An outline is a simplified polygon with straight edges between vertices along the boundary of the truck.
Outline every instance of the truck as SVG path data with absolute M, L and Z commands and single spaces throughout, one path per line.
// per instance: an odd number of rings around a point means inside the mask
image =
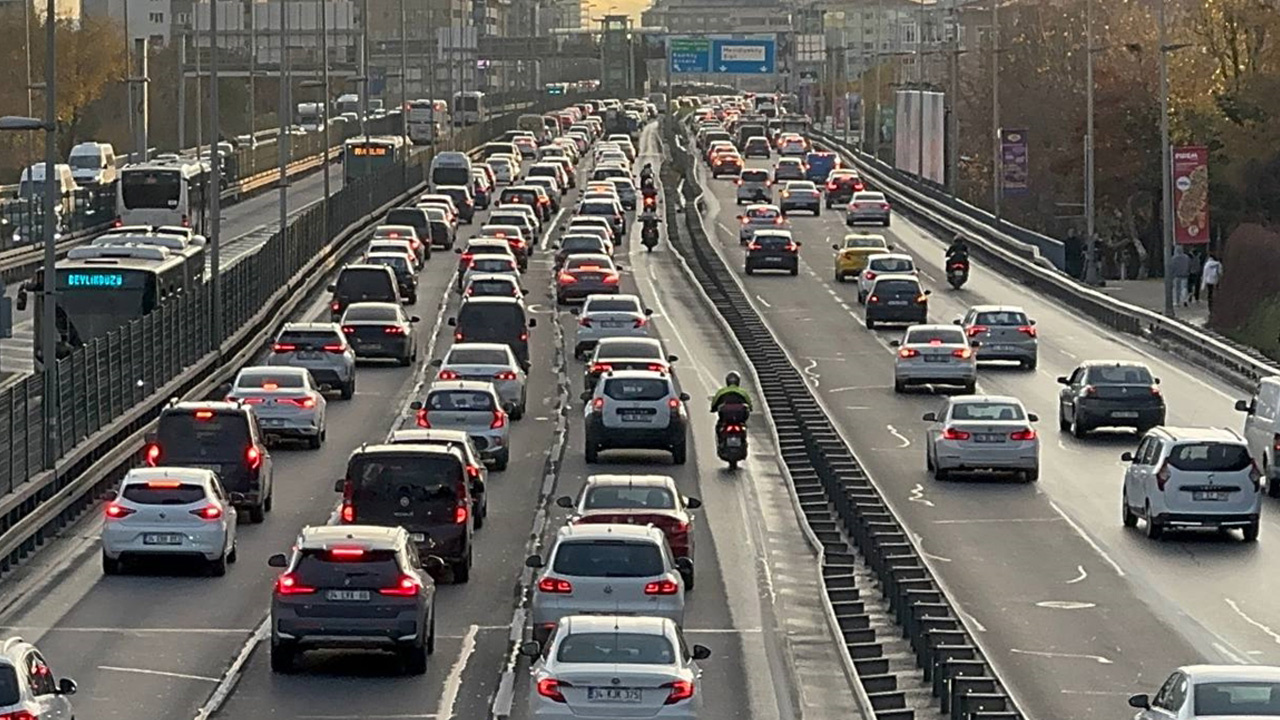
M 429 145 L 434 143 L 439 136 L 442 124 L 441 116 L 436 111 L 435 103 L 430 100 L 415 100 L 408 103 L 408 111 L 407 120 L 409 139 L 416 145 Z
M 298 103 L 295 112 L 295 121 L 305 132 L 316 132 L 323 129 L 324 117 L 323 103 L 313 102 Z

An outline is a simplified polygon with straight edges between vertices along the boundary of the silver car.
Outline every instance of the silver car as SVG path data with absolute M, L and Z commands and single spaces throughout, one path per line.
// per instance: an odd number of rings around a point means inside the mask
M 494 470 L 502 471 L 507 468 L 510 456 L 510 428 L 509 415 L 492 383 L 466 380 L 432 382 L 424 401 L 411 402 L 411 408 L 417 412 L 417 426 L 425 428 L 440 428 L 464 431 L 473 439 L 484 461 L 491 464 Z
M 1276 717 L 1278 713 L 1272 697 L 1280 697 L 1280 668 L 1272 666 L 1234 664 L 1230 665 L 1190 665 L 1177 668 L 1164 682 L 1154 697 L 1144 694 L 1133 695 L 1128 700 L 1128 705 L 1138 710 L 1132 720 L 1194 720 L 1220 717 L 1225 719 L 1251 717 Z
M 773 194 L 771 187 L 772 183 L 768 170 L 757 168 L 744 168 L 736 181 L 736 204 L 740 205 L 746 202 L 771 202 Z
M 334 388 L 340 390 L 342 399 L 349 400 L 354 396 L 356 388 L 356 357 L 338 323 L 286 323 L 272 344 L 272 352 L 266 357 L 266 365 L 274 367 L 298 367 L 306 369 L 322 390 Z
M 480 273 L 468 275 L 462 294 L 465 297 L 484 297 L 488 296 L 505 297 L 514 297 L 522 301 L 528 291 L 521 286 L 518 279 L 508 274 L 490 274 Z
M 852 226 L 858 223 L 868 223 L 872 222 L 888 227 L 890 224 L 891 206 L 882 192 L 861 191 L 855 193 L 846 207 L 846 224 Z
M 784 186 L 780 194 L 779 206 L 784 214 L 803 209 L 811 212 L 815 217 L 820 216 L 823 202 L 822 193 L 812 181 L 789 181 Z
M 738 217 L 740 221 L 739 236 L 740 244 L 745 245 L 751 241 L 756 231 L 763 229 L 789 229 L 789 222 L 777 205 L 765 204 L 751 204 Z
M 976 357 L 970 342 L 963 331 L 956 326 L 940 325 L 913 325 L 908 327 L 902 339 L 891 341 L 890 346 L 896 349 L 894 368 L 894 392 L 904 392 L 909 385 L 932 384 L 955 385 L 963 386 L 966 393 L 973 393 L 976 385 L 977 373 Z
M 571 311 L 578 317 L 574 347 L 574 357 L 581 360 L 602 339 L 612 337 L 649 337 L 649 318 L 652 314 L 652 310 L 644 307 L 639 297 L 631 294 L 615 295 L 589 295 L 581 309 L 575 308 Z
M 857 301 L 864 304 L 877 276 L 884 274 L 901 274 L 916 275 L 916 270 L 912 256 L 904 253 L 884 253 L 871 255 L 867 258 L 866 265 L 859 275 Z
M 927 413 L 922 418 L 931 424 L 927 430 L 926 465 L 938 481 L 945 481 L 955 472 L 1018 472 L 1026 481 L 1035 482 L 1039 475 L 1039 438 L 1032 426 L 1039 418 L 1028 412 L 1018 399 L 1004 396 L 964 395 L 948 398 L 940 411 Z
M 506 275 L 519 283 L 520 271 L 518 261 L 503 255 L 477 254 L 472 257 L 469 265 L 463 275 L 460 290 L 464 290 L 474 277 L 481 275 Z
M 530 606 L 533 639 L 544 644 L 563 618 L 571 615 L 603 613 L 667 618 L 679 625 L 683 623 L 685 606 L 684 580 L 661 531 L 655 527 L 613 524 L 568 525 L 559 529 L 547 561 L 537 555 L 526 558 L 526 566 L 538 571 Z
M 964 317 L 955 321 L 957 325 L 962 326 L 970 339 L 980 343 L 976 351 L 978 361 L 1015 361 L 1025 369 L 1033 370 L 1037 367 L 1038 353 L 1038 334 L 1034 320 L 1029 318 L 1023 308 L 1015 306 L 979 305 L 970 308 Z
M 528 717 L 540 720 L 578 720 L 594 718 L 642 717 L 663 720 L 696 720 L 701 706 L 701 671 L 696 662 L 710 657 L 710 648 L 699 645 L 688 646 L 678 625 L 664 618 L 599 615 L 573 615 L 564 618 L 547 648 L 536 642 L 525 643 L 519 650 L 532 662 Z
M 527 405 L 526 376 L 508 345 L 501 343 L 464 343 L 455 343 L 442 360 L 434 363 L 439 366 L 436 380 L 464 380 L 491 383 L 496 390 L 504 408 L 509 408 L 512 420 L 520 420 L 524 415 Z
M 251 407 L 262 431 L 269 441 L 287 438 L 304 440 L 313 449 L 318 449 L 326 438 L 326 400 L 307 369 L 302 367 L 245 367 L 237 375 L 227 396 L 227 401 L 238 401 Z

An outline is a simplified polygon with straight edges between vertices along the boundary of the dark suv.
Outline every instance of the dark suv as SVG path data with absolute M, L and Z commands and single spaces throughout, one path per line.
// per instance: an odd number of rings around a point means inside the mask
M 785 270 L 794 276 L 798 274 L 798 254 L 801 243 L 793 239 L 789 231 L 782 230 L 761 230 L 756 232 L 748 245 L 745 260 L 745 272 L 749 275 L 758 270 Z
M 460 449 L 438 445 L 397 445 L 364 445 L 350 454 L 345 477 L 336 481 L 335 490 L 343 494 L 339 519 L 342 524 L 401 526 L 406 529 L 419 552 L 437 556 L 452 566 L 454 583 L 468 583 L 472 559 L 474 520 L 471 478 L 480 474 L 479 468 L 472 468 Z
M 465 298 L 459 308 L 457 318 L 448 318 L 448 325 L 455 328 L 454 342 L 488 342 L 505 343 L 511 348 L 522 368 L 527 372 L 530 366 L 529 343 L 529 329 L 536 326 L 536 319 L 527 317 L 522 299 L 503 297 L 473 297 Z
M 341 319 L 348 305 L 359 302 L 374 302 L 401 303 L 400 285 L 392 268 L 382 265 L 358 264 L 345 266 L 334 283 L 327 287 L 332 294 L 330 305 L 331 320 L 337 321 Z
M 237 508 L 246 510 L 251 523 L 261 523 L 272 506 L 272 461 L 257 421 L 249 406 L 231 402 L 210 401 L 200 402 L 175 402 L 161 410 L 156 432 L 148 434 L 143 452 L 143 462 L 149 466 L 174 466 L 207 469 L 217 473 L 227 493 L 241 493 L 245 499 Z
M 382 224 L 389 225 L 406 225 L 414 227 L 418 237 L 425 245 L 423 250 L 424 258 L 429 260 L 431 253 L 432 236 L 429 225 L 429 217 L 424 209 L 413 207 L 398 207 L 389 210 Z
M 440 567 L 439 557 L 419 555 L 405 528 L 345 525 L 302 528 L 290 557 L 279 553 L 270 557 L 267 564 L 285 571 L 276 579 L 271 608 L 271 667 L 274 672 L 293 672 L 298 654 L 310 649 L 329 648 L 389 650 L 400 656 L 408 674 L 425 674 L 428 656 L 435 650 L 435 584 L 427 571 Z

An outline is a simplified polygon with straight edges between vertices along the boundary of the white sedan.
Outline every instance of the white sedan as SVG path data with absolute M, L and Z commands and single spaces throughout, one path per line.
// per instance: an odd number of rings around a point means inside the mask
M 503 405 L 512 408 L 511 416 L 514 421 L 522 418 L 527 407 L 526 375 L 508 345 L 501 343 L 457 343 L 452 346 L 444 358 L 438 362 L 439 368 L 436 380 L 470 380 L 491 383 L 501 399 Z
M 123 479 L 115 497 L 104 508 L 105 519 L 101 533 L 103 573 L 110 575 L 119 573 L 125 560 L 155 557 L 183 559 L 202 563 L 213 576 L 225 575 L 227 564 L 236 562 L 236 534 L 237 512 L 234 505 L 244 500 L 238 494 L 225 492 L 216 474 L 212 470 L 182 467 L 148 467 L 131 469 Z
M 1031 483 L 1039 477 L 1039 438 L 1032 426 L 1039 418 L 1028 411 L 1017 398 L 1002 396 L 967 395 L 950 397 L 940 413 L 925 413 L 923 419 L 931 424 L 927 431 L 926 464 L 938 481 L 945 481 L 955 472 L 1016 472 Z

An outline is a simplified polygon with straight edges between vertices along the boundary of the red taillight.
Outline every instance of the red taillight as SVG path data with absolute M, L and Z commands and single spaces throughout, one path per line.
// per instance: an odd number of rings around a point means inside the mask
M 833 182 L 828 182 L 826 186 L 828 190 L 832 191 L 836 190 L 838 186 L 837 183 Z
M 677 398 L 672 398 L 668 400 L 668 405 L 669 409 L 674 410 L 678 410 L 681 406 L 681 401 Z
M 977 325 L 967 328 L 967 335 L 971 338 L 989 331 L 988 326 Z
M 1280 451 L 1280 433 L 1273 434 L 1273 450 Z
M 554 702 L 565 703 L 566 701 L 561 691 L 562 687 L 570 687 L 570 685 L 555 679 L 549 678 L 543 678 L 538 681 L 536 688 L 539 695 L 548 698 Z
M 466 523 L 469 515 L 469 512 L 467 507 L 463 505 L 459 505 L 455 509 L 454 523 L 460 525 Z
M 620 280 L 619 275 L 615 274 L 604 276 L 603 281 L 604 284 L 618 284 Z
M 402 336 L 406 334 L 404 328 L 399 326 L 389 326 L 384 328 L 384 334 L 391 335 L 400 335 Z
M 517 379 L 517 374 L 513 371 L 502 371 L 497 373 L 493 377 L 497 380 L 512 381 Z
M 121 219 L 117 218 L 112 222 L 112 226 L 117 228 L 119 227 L 123 227 L 124 223 Z
M 456 380 L 459 378 L 459 374 L 452 370 L 442 370 L 438 373 L 437 380 Z
M 604 398 L 594 398 L 592 401 L 592 405 L 593 411 L 598 412 L 602 412 L 604 405 Z
M 921 304 L 927 303 L 928 299 L 928 296 L 922 293 L 916 297 L 916 303 Z
M 301 408 L 310 409 L 315 407 L 316 405 L 315 399 L 311 397 L 305 397 L 301 398 L 280 398 L 276 401 L 291 404 Z
M 601 374 L 607 372 L 612 371 L 612 365 L 607 363 L 594 363 L 591 368 L 590 372 L 594 374 Z
M 260 452 L 257 447 L 251 446 L 246 449 L 246 459 L 251 469 L 256 469 L 260 466 L 262 457 Z
M 332 311 L 337 312 L 342 309 L 341 303 L 337 301 L 330 302 L 330 307 Z
M 966 440 L 970 439 L 971 435 L 970 433 L 952 428 L 948 428 L 943 431 L 941 437 L 945 440 Z
M 673 595 L 677 593 L 679 589 L 679 585 L 674 581 L 667 579 L 659 581 L 647 583 L 644 588 L 645 595 Z
M 952 355 L 957 358 L 964 359 L 969 359 L 972 355 L 972 348 L 960 348 L 952 351 Z
M 743 426 L 739 425 L 726 425 L 723 430 L 723 432 L 728 433 L 740 433 L 744 431 Z M 687 529 L 687 524 L 683 523 L 682 522 L 681 527 L 686 527 Z
M 480 468 L 476 466 L 472 465 L 466 466 L 466 471 L 469 478 L 474 479 L 479 479 L 481 474 Z
M 356 328 L 352 326 L 343 326 L 341 329 L 344 334 L 350 335 L 356 333 Z
M 1030 325 L 1026 325 L 1024 326 L 1019 326 L 1018 331 L 1023 333 L 1033 338 L 1037 337 L 1037 331 L 1035 327 Z
M 558 276 L 558 282 L 562 284 L 568 284 L 576 282 L 578 280 L 571 273 L 567 272 L 561 272 Z
M 862 274 L 863 278 L 864 279 L 869 281 L 873 280 L 877 277 L 875 273 L 868 270 L 864 270 Z
M 282 595 L 295 595 L 312 594 L 316 592 L 316 588 L 303 585 L 299 582 L 296 576 L 291 573 L 287 573 L 277 577 L 276 590 L 277 594 Z
M 191 222 L 189 216 L 184 214 L 181 219 L 181 223 L 183 227 L 191 227 Z
M 385 596 L 408 597 L 413 597 L 417 595 L 422 588 L 422 584 L 416 577 L 406 574 L 400 576 L 397 582 L 394 586 L 386 588 L 380 588 L 379 593 Z
M 209 410 L 198 410 L 194 412 L 194 417 L 198 420 L 209 420 L 214 416 L 214 412 Z
M 669 695 L 663 704 L 668 705 L 693 698 L 694 693 L 694 686 L 692 682 L 685 680 L 678 680 L 662 685 L 663 688 L 669 688 Z
M 215 520 L 219 519 L 223 516 L 223 512 L 222 508 L 215 505 L 211 505 L 201 508 L 189 511 L 193 515 L 205 520 Z
M 1014 441 L 1028 441 L 1037 439 L 1037 432 L 1033 429 L 1029 428 L 1024 430 L 1014 432 L 1010 434 L 1010 439 Z
M 349 503 L 344 503 L 341 512 L 341 521 L 345 524 L 355 524 L 355 507 Z
M 234 396 L 227 396 L 227 402 L 238 402 L 249 405 L 262 404 L 265 398 L 260 397 L 252 397 L 238 398 Z
M 877 295 L 871 295 L 868 299 L 868 304 L 874 304 L 879 302 L 879 299 Z
M 1161 396 L 1161 391 L 1159 387 L 1153 384 L 1150 388 L 1151 395 L 1157 397 Z
M 752 241 L 748 246 L 748 250 L 760 250 L 762 246 L 757 242 Z
M 904 358 L 910 358 L 919 356 L 921 354 L 916 349 L 910 348 L 901 348 L 898 353 L 899 357 Z
M 145 464 L 152 467 L 157 466 L 161 455 L 161 449 L 159 445 L 154 443 L 147 445 L 144 455 L 144 460 Z
M 460 263 L 467 265 L 470 264 L 474 256 L 472 253 L 462 253 L 460 256 Z
M 634 320 L 633 327 L 638 329 L 646 326 L 648 322 L 648 318 L 638 318 Z
M 798 246 L 793 242 L 789 241 L 787 245 L 783 248 L 788 252 L 794 253 L 798 251 Z
M 329 553 L 332 560 L 350 560 L 363 558 L 365 551 L 363 548 L 355 547 L 338 547 L 330 549 Z
M 428 417 L 426 408 L 417 411 L 416 420 L 418 426 L 424 428 L 430 428 L 431 426 Z
M 882 210 L 890 210 L 890 206 L 888 203 L 884 203 L 880 206 Z
M 326 352 L 336 354 L 340 354 L 345 352 L 347 346 L 340 344 L 331 344 L 329 345 L 325 345 L 322 349 Z
M 1089 396 L 1096 396 L 1097 392 L 1095 387 L 1091 385 L 1086 385 L 1083 389 L 1084 395 Z
M 665 374 L 669 369 L 664 365 L 656 363 L 650 363 L 646 368 L 651 372 L 657 372 Z
M 506 425 L 507 417 L 505 412 L 501 410 L 495 410 L 493 413 L 490 429 L 501 429 Z
M 280 353 L 293 352 L 297 350 L 297 346 L 293 344 L 277 343 L 273 345 L 273 352 Z
M 135 513 L 135 510 L 125 507 L 114 502 L 105 505 L 105 516 L 109 519 L 120 519 Z
M 1157 486 L 1160 491 L 1164 491 L 1166 485 L 1172 476 L 1167 462 L 1162 464 L 1159 470 L 1156 474 Z
M 31 713 L 25 710 L 16 711 L 4 713 L 0 713 L 0 720 L 40 720 L 38 716 Z
M 464 338 L 464 334 L 459 331 L 454 333 L 454 338 L 455 342 L 462 342 Z
M 538 584 L 538 591 L 553 594 L 568 594 L 573 592 L 572 584 L 567 580 L 548 577 L 543 577 Z

